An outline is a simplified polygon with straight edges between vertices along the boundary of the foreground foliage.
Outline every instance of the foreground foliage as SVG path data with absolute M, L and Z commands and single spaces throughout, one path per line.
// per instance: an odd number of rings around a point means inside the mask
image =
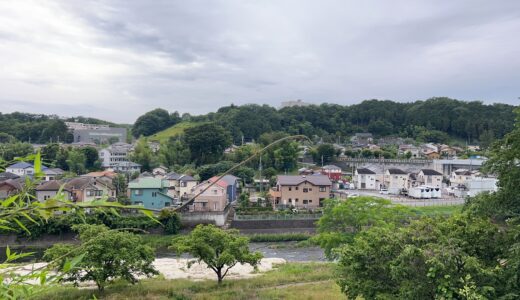
M 119 278 L 123 279 L 133 284 L 137 282 L 137 276 L 143 275 L 148 276 L 159 274 L 152 266 L 155 257 L 152 248 L 143 244 L 140 237 L 128 232 L 116 231 L 110 231 L 105 225 L 80 225 L 73 228 L 79 231 L 79 238 L 82 244 L 75 249 L 75 245 L 65 244 L 57 244 L 45 251 L 44 259 L 45 259 L 61 269 L 66 263 L 68 257 L 73 249 L 76 255 L 80 254 L 82 257 L 76 268 L 67 273 L 62 279 L 62 281 L 70 281 L 76 284 L 86 281 L 94 281 L 99 290 L 103 290 L 107 283 Z
M 249 264 L 256 267 L 263 255 L 258 252 L 251 253 L 249 249 L 249 239 L 245 237 L 240 236 L 238 230 L 233 230 L 225 231 L 213 225 L 199 225 L 188 235 L 175 238 L 171 248 L 178 253 L 188 253 L 193 256 L 197 260 L 190 261 L 188 265 L 189 266 L 196 262 L 203 262 L 216 273 L 219 284 L 228 273 L 229 270 L 238 263 L 245 264 Z
M 321 217 L 317 223 L 319 235 L 313 239 L 325 250 L 326 256 L 331 259 L 337 258 L 337 252 L 334 250 L 344 244 L 351 242 L 357 234 L 368 227 L 377 226 L 383 226 L 389 224 L 404 224 L 408 222 L 411 216 L 416 214 L 410 209 L 403 206 L 393 205 L 390 201 L 385 199 L 366 196 L 357 197 L 351 198 L 346 201 L 339 199 L 331 199 L 326 201 L 323 217 Z
M 303 299 L 345 299 L 338 287 L 334 282 L 334 265 L 330 263 L 287 263 L 276 267 L 275 269 L 250 279 L 232 280 L 225 281 L 221 284 L 210 280 L 196 282 L 186 279 L 165 280 L 157 278 L 141 280 L 138 284 L 130 286 L 116 283 L 107 287 L 103 292 L 85 289 L 77 289 L 70 287 L 57 287 L 36 299 L 61 299 L 65 300 L 90 299 L 94 296 L 98 299 Z

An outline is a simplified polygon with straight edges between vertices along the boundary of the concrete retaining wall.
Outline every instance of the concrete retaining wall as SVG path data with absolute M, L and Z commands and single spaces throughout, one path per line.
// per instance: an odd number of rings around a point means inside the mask
M 213 224 L 217 226 L 223 226 L 229 213 L 229 208 L 221 212 L 190 212 L 182 213 L 181 218 L 181 223 L 185 226 L 191 227 L 200 224 Z
M 311 228 L 315 228 L 315 222 L 318 220 L 307 219 L 309 220 L 235 220 L 231 223 L 231 227 L 238 229 L 291 229 L 304 228 L 306 229 Z

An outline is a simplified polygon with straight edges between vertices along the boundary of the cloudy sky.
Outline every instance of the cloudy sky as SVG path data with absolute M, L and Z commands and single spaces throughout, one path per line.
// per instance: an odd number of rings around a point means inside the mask
M 350 104 L 373 98 L 409 101 L 437 96 L 447 96 L 465 100 L 519 104 L 520 88 L 520 1 L 439 0 L 423 1 L 351 1 L 251 0 L 127 1 L 43 1 L 0 1 L 0 112 L 21 111 L 39 113 L 52 113 L 64 116 L 84 115 L 120 122 L 132 122 L 144 112 L 157 107 L 195 114 L 206 113 L 228 104 L 261 103 L 279 106 L 282 101 L 298 99 L 314 103 L 324 102 Z

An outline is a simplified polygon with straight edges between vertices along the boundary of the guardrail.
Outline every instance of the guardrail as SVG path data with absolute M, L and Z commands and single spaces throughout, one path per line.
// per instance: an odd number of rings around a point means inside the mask
M 314 214 L 267 214 L 249 215 L 245 215 L 235 214 L 234 219 L 238 221 L 243 220 L 317 220 L 324 214 L 320 213 L 316 213 Z

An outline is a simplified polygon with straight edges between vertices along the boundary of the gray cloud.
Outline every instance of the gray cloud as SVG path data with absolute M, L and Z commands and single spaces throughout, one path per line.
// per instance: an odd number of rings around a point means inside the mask
M 110 1 L 80 1 L 0 3 L 0 110 L 4 112 L 16 110 L 35 112 L 50 112 L 66 116 L 82 114 L 121 122 L 131 122 L 143 112 L 158 107 L 197 114 L 215 110 L 224 104 L 267 103 L 277 107 L 281 101 L 298 98 L 311 102 L 357 103 L 364 99 L 376 98 L 408 101 L 436 96 L 447 96 L 467 100 L 519 104 L 520 62 L 520 40 L 516 37 L 520 29 L 520 2 L 512 0 L 498 3 L 489 1 L 283 1 L 133 1 L 114 0 Z

